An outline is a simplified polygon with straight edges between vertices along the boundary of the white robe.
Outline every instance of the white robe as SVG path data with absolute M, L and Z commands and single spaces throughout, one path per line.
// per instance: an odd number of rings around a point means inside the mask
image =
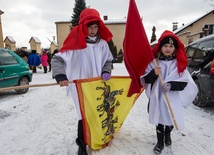
M 183 107 L 188 107 L 192 102 L 195 98 L 198 92 L 198 89 L 187 69 L 179 75 L 178 73 L 177 66 L 177 60 L 176 59 L 169 61 L 165 61 L 157 60 L 157 65 L 161 67 L 161 74 L 164 83 L 171 81 L 175 81 L 186 82 L 188 83 L 186 87 L 185 87 L 183 91 L 170 91 L 167 93 L 174 117 L 176 122 L 178 126 L 178 130 L 183 130 L 184 128 L 184 124 Z M 150 99 L 149 106 L 149 122 L 152 124 L 156 125 L 160 124 L 169 125 L 173 125 L 173 123 L 169 109 L 167 105 L 166 98 L 165 96 L 160 90 L 161 83 L 159 78 L 156 80 L 151 89 L 151 84 L 146 84 L 143 77 L 147 75 L 151 70 L 155 68 L 154 62 L 152 61 L 148 66 L 143 76 L 141 76 L 141 82 L 145 89 L 147 97 Z
M 62 57 L 61 58 L 64 60 L 65 64 L 65 69 L 66 75 L 69 81 L 80 79 L 90 78 L 97 77 L 101 76 L 103 67 L 107 60 L 108 61 L 112 61 L 113 57 L 109 49 L 107 42 L 102 39 L 97 43 L 93 44 L 91 44 L 87 43 L 87 48 L 79 50 L 69 51 L 60 52 L 55 55 Z M 76 84 L 70 84 L 67 88 L 67 94 L 71 91 L 72 95 L 77 111 L 79 120 L 82 119 L 81 115 L 80 110 L 77 92 L 75 85 Z

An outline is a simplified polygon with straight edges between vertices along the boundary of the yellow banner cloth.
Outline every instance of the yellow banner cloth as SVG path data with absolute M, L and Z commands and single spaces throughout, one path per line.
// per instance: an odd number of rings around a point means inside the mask
M 107 146 L 109 142 L 113 139 L 115 134 L 119 130 L 126 118 L 129 112 L 133 106 L 136 100 L 142 92 L 143 90 L 139 93 L 134 94 L 130 97 L 127 96 L 131 81 L 131 78 L 127 76 L 113 76 L 110 80 L 104 81 L 100 78 L 95 78 L 79 80 L 74 81 L 76 85 L 80 106 L 83 124 L 84 138 L 85 143 L 93 149 L 95 150 L 103 148 Z

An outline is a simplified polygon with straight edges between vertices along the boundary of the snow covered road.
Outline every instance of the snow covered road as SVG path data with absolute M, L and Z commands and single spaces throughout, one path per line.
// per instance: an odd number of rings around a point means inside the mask
M 50 86 L 52 87 L 36 88 L 31 88 L 26 94 L 20 95 L 15 94 L 13 91 L 4 92 L 0 92 L 0 155 L 75 155 L 77 152 L 77 147 L 75 143 L 75 140 L 77 132 L 77 118 L 76 111 L 71 96 L 66 97 L 65 88 L 57 86 Z M 152 155 L 154 146 L 156 142 L 156 137 L 155 126 L 148 123 L 147 104 L 148 100 L 144 92 L 139 98 L 129 114 L 120 131 L 116 134 L 114 139 L 110 142 L 109 146 L 101 150 L 97 151 L 88 150 L 90 154 L 95 155 Z M 214 133 L 214 116 L 201 108 L 192 105 L 184 110 L 185 114 L 185 131 L 179 132 L 173 130 L 172 135 L 172 146 L 164 148 L 162 155 L 209 155 L 214 154 Z M 44 75 L 42 70 L 38 70 L 38 73 L 33 75 L 33 82 L 30 84 L 47 83 L 51 83 L 55 82 L 50 72 Z M 113 75 L 128 75 L 123 64 L 114 64 Z

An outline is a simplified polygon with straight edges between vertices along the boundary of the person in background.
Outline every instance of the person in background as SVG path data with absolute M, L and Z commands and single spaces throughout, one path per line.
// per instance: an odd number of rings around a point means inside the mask
M 44 71 L 44 73 L 47 73 L 48 59 L 48 57 L 45 50 L 44 51 L 43 49 L 42 54 L 40 58 Z
M 31 70 L 33 70 L 33 73 L 36 73 L 37 71 L 36 67 L 40 65 L 41 61 L 40 62 L 40 57 L 38 55 L 36 50 L 32 50 L 32 51 L 28 58 L 28 61 L 27 61 L 29 65 Z
M 49 67 L 48 72 L 51 72 L 51 63 L 52 55 L 48 50 L 46 53 L 48 57 L 48 65 Z
M 83 79 L 97 77 L 101 76 L 103 80 L 109 80 L 111 77 L 111 69 L 113 57 L 110 50 L 107 42 L 111 40 L 112 34 L 102 21 L 99 14 L 97 10 L 91 8 L 87 8 L 81 12 L 80 16 L 79 25 L 75 26 L 70 33 L 64 42 L 63 47 L 53 57 L 51 62 L 52 64 L 52 71 L 53 75 L 60 86 L 68 86 L 68 90 L 72 90 L 72 94 L 77 111 L 79 121 L 78 122 L 76 143 L 79 147 L 78 151 L 78 155 L 87 155 L 86 145 L 84 142 L 84 136 L 83 129 L 82 118 L 79 105 L 77 92 L 76 89 L 75 84 L 69 84 L 69 81 L 77 79 Z
M 196 96 L 198 91 L 197 87 L 195 84 L 186 67 L 188 62 L 187 59 L 184 46 L 176 35 L 170 31 L 166 30 L 162 34 L 154 48 L 153 51 L 157 65 L 152 60 L 145 71 L 145 74 L 140 77 L 141 83 L 145 88 L 146 94 L 149 99 L 148 109 L 149 117 L 149 123 L 156 125 L 157 143 L 154 148 L 154 153 L 160 154 L 164 147 L 164 142 L 166 146 L 171 146 L 172 142 L 170 134 L 174 127 L 174 123 L 171 117 L 170 111 L 169 111 L 166 100 L 165 95 L 167 95 L 169 99 L 175 119 L 178 125 L 178 130 L 184 129 L 183 107 L 188 107 L 192 102 Z M 163 84 L 158 77 L 161 76 L 163 80 Z
M 51 56 L 51 60 L 55 54 L 59 52 L 59 49 L 55 49 L 52 54 Z M 54 78 L 53 73 L 52 75 L 53 80 Z

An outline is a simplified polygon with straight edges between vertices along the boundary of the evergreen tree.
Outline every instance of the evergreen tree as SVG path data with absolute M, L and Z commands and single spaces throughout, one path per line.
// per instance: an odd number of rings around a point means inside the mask
M 77 25 L 78 25 L 79 20 L 80 16 L 79 18 L 81 12 L 86 8 L 86 4 L 85 0 L 75 0 L 75 7 L 73 9 L 73 13 L 71 19 L 71 25 L 70 29 L 72 29 L 72 27 L 73 27 Z
M 117 56 L 117 48 L 114 44 L 113 40 L 110 40 L 108 43 L 110 50 L 114 58 L 118 57 Z
M 117 57 L 117 61 L 118 63 L 122 63 L 124 54 L 121 48 L 120 51 L 118 53 Z
M 156 40 L 156 36 L 155 31 L 156 33 L 156 28 L 157 27 L 153 26 L 152 31 L 152 35 L 150 43 L 151 43 Z

